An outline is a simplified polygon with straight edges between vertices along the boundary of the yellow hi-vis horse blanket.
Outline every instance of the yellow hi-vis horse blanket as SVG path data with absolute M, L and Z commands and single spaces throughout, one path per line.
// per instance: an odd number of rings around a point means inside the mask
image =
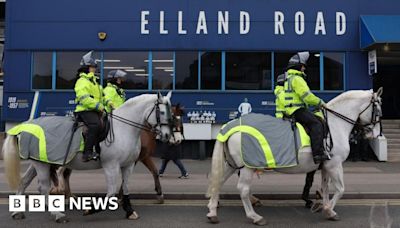
M 310 139 L 301 125 L 298 123 L 294 132 L 290 121 L 275 118 L 268 115 L 251 113 L 229 122 L 222 127 L 216 139 L 221 142 L 226 142 L 232 134 L 239 132 L 241 133 L 241 157 L 246 167 L 253 168 L 277 168 L 290 167 L 298 165 L 297 153 L 296 148 L 299 149 L 306 146 L 310 146 Z
M 23 159 L 32 159 L 52 164 L 62 165 L 64 160 L 73 129 L 74 119 L 70 117 L 52 116 L 50 117 L 41 117 L 18 125 L 7 131 L 7 134 L 12 135 L 19 135 L 18 140 L 20 156 Z M 82 128 L 80 127 L 74 132 L 66 163 L 70 162 L 74 158 L 77 153 L 83 149 L 83 145 Z

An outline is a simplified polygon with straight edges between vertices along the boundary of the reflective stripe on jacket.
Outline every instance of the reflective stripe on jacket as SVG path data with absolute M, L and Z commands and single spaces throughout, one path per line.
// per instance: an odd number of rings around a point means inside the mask
M 303 78 L 303 72 L 291 69 L 287 71 L 287 80 L 285 81 L 284 88 L 285 97 L 284 104 L 285 113 L 290 116 L 298 109 L 303 107 L 306 108 L 309 106 L 320 106 L 323 101 L 312 93 L 309 88 L 306 82 Z
M 276 98 L 275 101 L 276 106 L 275 117 L 278 118 L 283 118 L 283 114 L 285 110 L 284 107 L 285 106 L 284 99 L 285 98 L 284 87 L 282 86 L 276 86 L 274 92 Z
M 107 112 L 111 112 L 111 109 L 120 107 L 125 101 L 126 99 L 124 90 L 111 83 L 107 83 L 107 85 L 103 92 L 104 92 L 104 96 L 105 106 Z M 118 92 L 119 89 L 119 94 Z
M 76 83 L 74 88 L 76 95 L 75 104 L 76 102 L 76 107 L 75 112 L 90 111 L 94 110 L 99 111 L 104 109 L 103 102 L 103 95 L 101 86 L 96 82 L 96 78 L 94 73 L 80 73 L 79 78 Z

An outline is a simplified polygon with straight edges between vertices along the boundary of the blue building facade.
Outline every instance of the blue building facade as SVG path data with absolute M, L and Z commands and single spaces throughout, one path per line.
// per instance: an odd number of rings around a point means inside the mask
M 276 77 L 283 72 L 289 59 L 295 52 L 307 50 L 311 52 L 308 70 L 308 79 L 313 91 L 326 101 L 347 90 L 373 88 L 373 78 L 368 71 L 368 52 L 360 44 L 360 23 L 362 15 L 395 15 L 400 13 L 400 6 L 397 0 L 374 1 L 352 0 L 323 1 L 307 0 L 279 0 L 257 1 L 222 0 L 218 1 L 205 0 L 133 1 L 126 0 L 114 1 L 101 0 L 69 1 L 65 0 L 53 1 L 48 0 L 32 1 L 13 0 L 6 3 L 5 77 L 4 84 L 4 120 L 8 122 L 22 122 L 31 116 L 56 115 L 69 115 L 75 106 L 73 87 L 76 71 L 79 66 L 80 57 L 87 51 L 94 50 L 99 64 L 102 81 L 109 70 L 119 68 L 128 71 L 127 94 L 133 96 L 143 93 L 173 90 L 173 103 L 182 103 L 188 113 L 216 112 L 216 124 L 224 123 L 237 115 L 237 107 L 247 97 L 253 107 L 253 112 L 273 114 L 275 108 L 273 91 Z M 38 90 L 37 105 L 32 110 L 34 95 Z M 189 118 L 185 116 L 185 122 L 189 122 Z

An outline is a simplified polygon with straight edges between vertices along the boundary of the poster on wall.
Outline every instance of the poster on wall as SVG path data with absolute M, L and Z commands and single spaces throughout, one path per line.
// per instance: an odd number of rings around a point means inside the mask
M 373 50 L 368 52 L 368 69 L 369 75 L 372 75 L 377 73 L 377 54 L 376 50 Z

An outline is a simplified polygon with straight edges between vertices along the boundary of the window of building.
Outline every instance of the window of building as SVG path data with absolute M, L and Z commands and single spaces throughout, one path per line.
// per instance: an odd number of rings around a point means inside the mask
M 127 89 L 133 89 L 140 90 L 138 89 L 148 90 L 148 79 L 149 75 L 148 66 L 148 59 L 149 55 L 148 52 L 104 52 L 103 59 L 103 73 L 105 81 L 107 80 L 108 73 L 112 70 L 120 69 L 125 71 L 127 74 L 125 80 L 121 86 L 122 88 Z
M 87 53 L 88 52 L 57 52 L 56 77 L 56 89 L 73 89 L 76 81 L 78 78 L 77 71 L 80 67 L 80 62 L 82 58 L 83 55 Z M 97 55 L 101 55 L 98 52 Z
M 221 52 L 205 52 L 201 54 L 201 88 L 203 90 L 221 90 Z
M 175 55 L 175 89 L 182 90 L 198 89 L 198 52 L 176 52 Z
M 319 52 L 311 52 L 310 55 L 309 59 L 307 62 L 307 67 L 305 72 L 307 75 L 306 80 L 311 90 L 319 90 L 320 88 L 320 56 Z M 288 53 L 290 52 L 286 53 L 275 53 L 274 58 L 275 62 L 274 66 L 275 68 L 274 73 L 275 81 L 276 83 L 276 78 L 281 74 L 285 72 L 290 58 L 297 53 L 295 52 Z
M 227 90 L 271 90 L 271 54 L 263 52 L 226 52 L 226 81 L 225 85 Z
M 52 89 L 52 52 L 35 52 L 33 55 L 32 77 L 32 89 Z
M 172 52 L 153 52 L 152 55 L 152 88 L 155 89 L 172 89 L 173 80 L 174 74 L 174 53 Z
M 324 62 L 324 89 L 327 90 L 343 90 L 344 88 L 343 84 L 344 74 L 344 53 L 330 53 L 324 52 L 323 56 Z

